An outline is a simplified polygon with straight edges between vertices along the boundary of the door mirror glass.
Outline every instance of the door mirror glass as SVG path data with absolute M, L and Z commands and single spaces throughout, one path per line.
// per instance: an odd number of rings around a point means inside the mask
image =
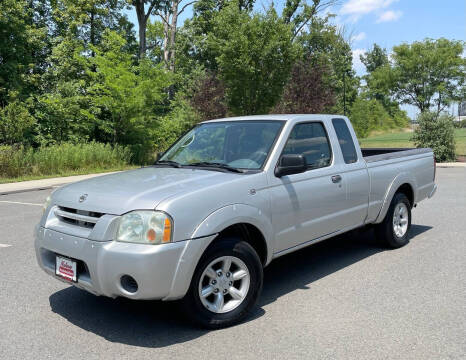
M 307 169 L 307 165 L 306 160 L 303 155 L 297 154 L 285 154 L 280 157 L 278 164 L 275 170 L 275 175 L 278 177 L 305 172 Z

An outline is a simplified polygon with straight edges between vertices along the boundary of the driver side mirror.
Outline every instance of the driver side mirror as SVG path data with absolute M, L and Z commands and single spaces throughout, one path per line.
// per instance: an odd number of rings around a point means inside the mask
M 285 154 L 280 157 L 277 167 L 275 169 L 275 176 L 280 177 L 287 175 L 290 175 L 305 172 L 307 169 L 307 164 L 306 160 L 303 155 L 297 154 Z

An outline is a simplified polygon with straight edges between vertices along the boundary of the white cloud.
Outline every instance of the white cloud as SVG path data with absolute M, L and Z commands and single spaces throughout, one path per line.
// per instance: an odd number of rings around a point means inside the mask
M 352 51 L 353 65 L 353 69 L 356 71 L 357 75 L 362 75 L 366 72 L 364 64 L 362 63 L 360 59 L 360 55 L 364 55 L 366 53 L 366 49 L 353 49 Z
M 399 19 L 402 15 L 403 13 L 400 11 L 395 11 L 390 10 L 383 12 L 378 18 L 376 22 L 378 23 L 385 22 L 395 21 Z
M 366 38 L 366 34 L 365 32 L 361 32 L 361 33 L 355 35 L 351 37 L 351 41 L 354 42 L 362 41 L 362 40 Z
M 339 15 L 348 16 L 347 20 L 354 22 L 358 21 L 362 16 L 372 13 L 381 14 L 388 6 L 400 0 L 348 0 L 341 8 Z
M 358 16 L 370 13 L 371 12 L 385 8 L 397 0 L 350 0 L 344 4 L 341 9 L 341 14 L 346 15 L 351 15 Z

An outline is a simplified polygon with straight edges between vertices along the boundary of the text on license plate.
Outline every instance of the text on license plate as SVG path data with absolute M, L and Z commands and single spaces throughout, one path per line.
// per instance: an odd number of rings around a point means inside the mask
M 77 265 L 76 261 L 63 257 L 59 256 L 56 256 L 56 275 L 57 275 L 66 279 L 70 281 L 72 281 L 76 282 L 77 280 Z

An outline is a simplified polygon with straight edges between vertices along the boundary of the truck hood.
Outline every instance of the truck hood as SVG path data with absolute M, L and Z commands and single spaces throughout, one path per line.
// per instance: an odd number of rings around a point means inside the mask
M 57 205 L 76 209 L 116 215 L 120 215 L 132 210 L 143 209 L 155 209 L 160 202 L 169 197 L 184 192 L 194 191 L 200 187 L 204 188 L 231 180 L 240 175 L 215 171 L 196 169 L 155 167 L 149 167 L 101 176 L 73 183 L 60 188 L 52 194 L 52 202 Z

